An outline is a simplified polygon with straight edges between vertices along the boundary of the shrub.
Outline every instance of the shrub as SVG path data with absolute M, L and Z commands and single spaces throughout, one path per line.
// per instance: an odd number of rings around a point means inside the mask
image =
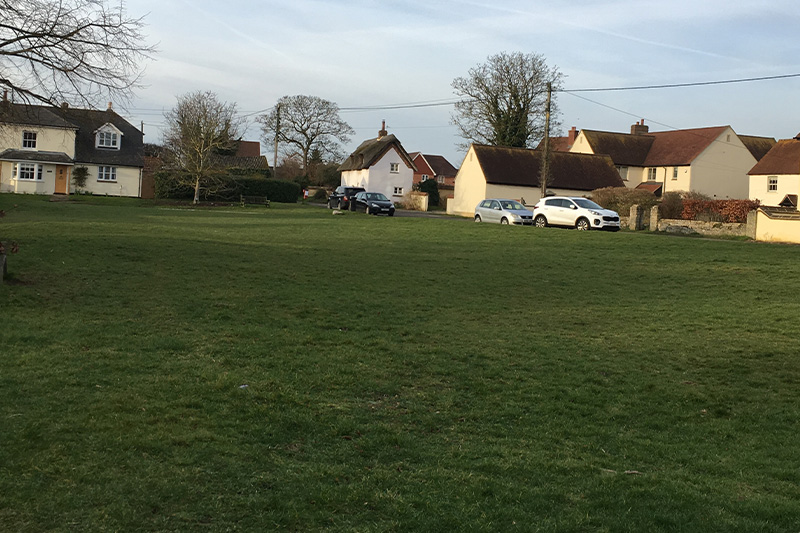
M 631 205 L 639 205 L 645 210 L 650 208 L 658 203 L 658 199 L 652 192 L 640 189 L 630 189 L 626 187 L 609 187 L 596 190 L 592 192 L 592 200 L 607 209 L 613 210 L 623 216 L 627 216 L 630 212 Z
M 713 200 L 691 199 L 683 199 L 683 206 L 682 218 L 689 220 L 701 220 L 719 222 L 744 223 L 747 219 L 747 214 L 759 206 L 759 202 L 751 200 Z
M 676 219 L 681 218 L 683 210 L 683 200 L 681 192 L 668 192 L 663 194 L 660 204 L 660 213 L 662 218 L 671 219 Z
M 204 188 L 201 193 L 202 199 L 210 201 L 217 201 L 234 202 L 239 200 L 240 195 L 253 196 L 265 196 L 272 201 L 282 203 L 296 203 L 303 192 L 297 183 L 281 180 L 267 179 L 259 176 L 222 174 L 215 177 L 215 184 L 213 188 Z M 193 199 L 195 190 L 191 184 L 191 179 L 185 172 L 163 171 L 155 174 L 155 190 L 156 198 L 165 199 Z
M 415 186 L 415 190 L 422 192 L 428 193 L 428 203 L 429 209 L 433 206 L 439 206 L 440 202 L 440 196 L 437 182 L 433 179 L 429 179 L 419 183 Z
M 328 194 L 326 190 L 322 188 L 320 188 L 316 190 L 311 198 L 314 200 L 327 200 L 328 196 Z
M 85 188 L 89 173 L 88 167 L 82 166 L 78 166 L 73 169 L 72 174 L 72 180 L 75 186 L 78 190 Z

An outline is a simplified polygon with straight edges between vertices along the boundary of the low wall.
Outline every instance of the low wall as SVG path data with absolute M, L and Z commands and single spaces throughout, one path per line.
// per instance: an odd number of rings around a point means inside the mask
M 678 228 L 687 228 L 703 235 L 726 236 L 745 236 L 747 233 L 747 223 L 733 223 L 711 222 L 676 219 L 663 219 L 658 221 L 658 231 L 669 232 L 674 231 Z
M 755 239 L 759 241 L 781 242 L 794 243 L 800 243 L 800 212 L 780 211 L 776 209 L 758 209 L 756 217 Z

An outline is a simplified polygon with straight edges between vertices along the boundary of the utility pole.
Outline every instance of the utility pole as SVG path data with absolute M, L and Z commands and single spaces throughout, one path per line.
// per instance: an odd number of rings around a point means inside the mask
M 275 179 L 277 178 L 277 164 L 278 150 L 280 126 L 280 104 L 276 104 L 276 126 L 275 133 L 274 154 L 273 167 L 274 169 L 272 178 Z
M 540 194 L 542 199 L 545 198 L 547 189 L 547 184 L 549 180 L 550 166 L 550 140 L 549 129 L 551 109 L 552 82 L 547 82 L 547 93 L 546 108 L 544 132 L 542 162 L 540 172 L 540 182 L 541 190 Z

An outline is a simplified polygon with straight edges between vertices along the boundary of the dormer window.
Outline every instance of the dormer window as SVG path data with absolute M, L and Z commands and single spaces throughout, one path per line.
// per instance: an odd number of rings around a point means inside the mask
M 97 139 L 97 147 L 114 148 L 118 148 L 118 135 L 113 132 L 99 132 Z
M 25 131 L 23 132 L 22 147 L 24 149 L 36 149 L 37 143 L 37 132 L 31 132 Z
M 119 150 L 121 142 L 122 132 L 111 123 L 107 123 L 97 130 L 95 131 L 96 141 L 96 148 Z

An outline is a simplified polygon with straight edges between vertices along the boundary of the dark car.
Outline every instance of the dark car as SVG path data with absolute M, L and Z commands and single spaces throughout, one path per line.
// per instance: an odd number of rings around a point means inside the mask
M 329 197 L 327 204 L 329 209 L 340 209 L 344 210 L 349 208 L 351 200 L 356 194 L 366 190 L 362 187 L 340 186 L 339 185 Z
M 368 214 L 385 214 L 389 216 L 393 216 L 395 211 L 395 206 L 383 193 L 367 192 L 363 191 L 356 194 L 352 201 L 352 206 L 354 211 L 362 211 Z

